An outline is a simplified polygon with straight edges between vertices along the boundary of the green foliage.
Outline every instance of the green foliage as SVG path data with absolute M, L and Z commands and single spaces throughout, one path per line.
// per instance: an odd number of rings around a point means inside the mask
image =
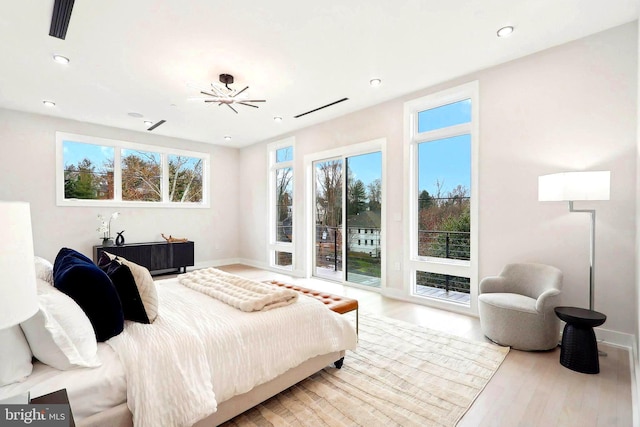
M 427 190 L 424 190 L 420 193 L 419 198 L 419 210 L 421 211 L 429 208 L 435 204 L 435 199 L 431 196 Z
M 85 158 L 76 165 L 67 165 L 64 172 L 65 199 L 101 199 L 108 198 L 109 192 L 109 176 L 105 176 L 104 172 L 100 173 L 95 171 L 95 167 L 89 159 Z
M 355 215 L 366 210 L 367 203 L 366 190 L 364 184 L 361 180 L 357 180 L 350 185 L 348 190 L 347 211 L 347 216 Z
M 458 186 L 443 197 L 433 198 L 425 189 L 420 193 L 419 202 L 419 241 L 418 245 L 419 255 L 453 259 L 469 260 L 470 256 L 470 200 L 468 196 L 468 190 L 464 187 Z
M 360 252 L 349 252 L 347 260 L 347 272 L 350 273 L 359 274 L 371 277 L 381 277 L 381 269 L 380 258 L 375 258 Z

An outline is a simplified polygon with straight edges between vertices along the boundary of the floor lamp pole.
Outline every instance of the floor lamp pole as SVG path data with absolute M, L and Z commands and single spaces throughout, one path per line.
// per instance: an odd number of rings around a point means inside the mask
M 590 235 L 590 257 L 589 292 L 589 309 L 593 311 L 594 309 L 594 285 L 595 273 L 594 269 L 595 263 L 595 217 L 596 213 L 595 210 L 586 210 L 574 209 L 573 205 L 573 201 L 569 201 L 569 208 L 570 212 L 574 212 L 589 213 L 591 218 Z

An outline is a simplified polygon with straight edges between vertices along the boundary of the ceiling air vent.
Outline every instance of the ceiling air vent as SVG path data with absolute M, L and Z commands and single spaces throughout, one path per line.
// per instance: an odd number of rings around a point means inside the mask
M 148 131 L 152 131 L 158 127 L 166 122 L 166 120 L 160 120 L 147 129 Z
M 55 0 L 52 17 L 49 35 L 64 40 L 68 29 L 74 3 L 74 0 Z
M 298 118 L 303 116 L 320 110 L 348 100 L 346 97 L 341 99 L 325 105 L 306 112 L 294 116 L 294 118 Z

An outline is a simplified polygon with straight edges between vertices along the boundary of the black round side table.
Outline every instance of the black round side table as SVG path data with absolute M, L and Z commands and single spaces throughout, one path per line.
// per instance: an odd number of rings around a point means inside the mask
M 597 343 L 593 328 L 603 324 L 606 320 L 606 315 L 596 311 L 574 307 L 555 307 L 555 313 L 560 319 L 566 322 L 563 333 L 561 346 L 560 363 L 569 369 L 579 372 L 589 374 L 595 374 L 599 373 L 599 364 Z

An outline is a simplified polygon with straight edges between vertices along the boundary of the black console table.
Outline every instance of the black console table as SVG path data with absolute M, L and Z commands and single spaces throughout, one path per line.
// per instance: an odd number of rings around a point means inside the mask
M 186 266 L 194 266 L 194 242 L 189 241 L 187 242 L 154 242 L 127 244 L 120 246 L 107 246 L 99 245 L 93 247 L 93 253 L 94 261 L 97 262 L 102 252 L 107 252 L 124 258 L 134 263 L 144 266 L 154 275 L 172 273 L 186 271 Z

